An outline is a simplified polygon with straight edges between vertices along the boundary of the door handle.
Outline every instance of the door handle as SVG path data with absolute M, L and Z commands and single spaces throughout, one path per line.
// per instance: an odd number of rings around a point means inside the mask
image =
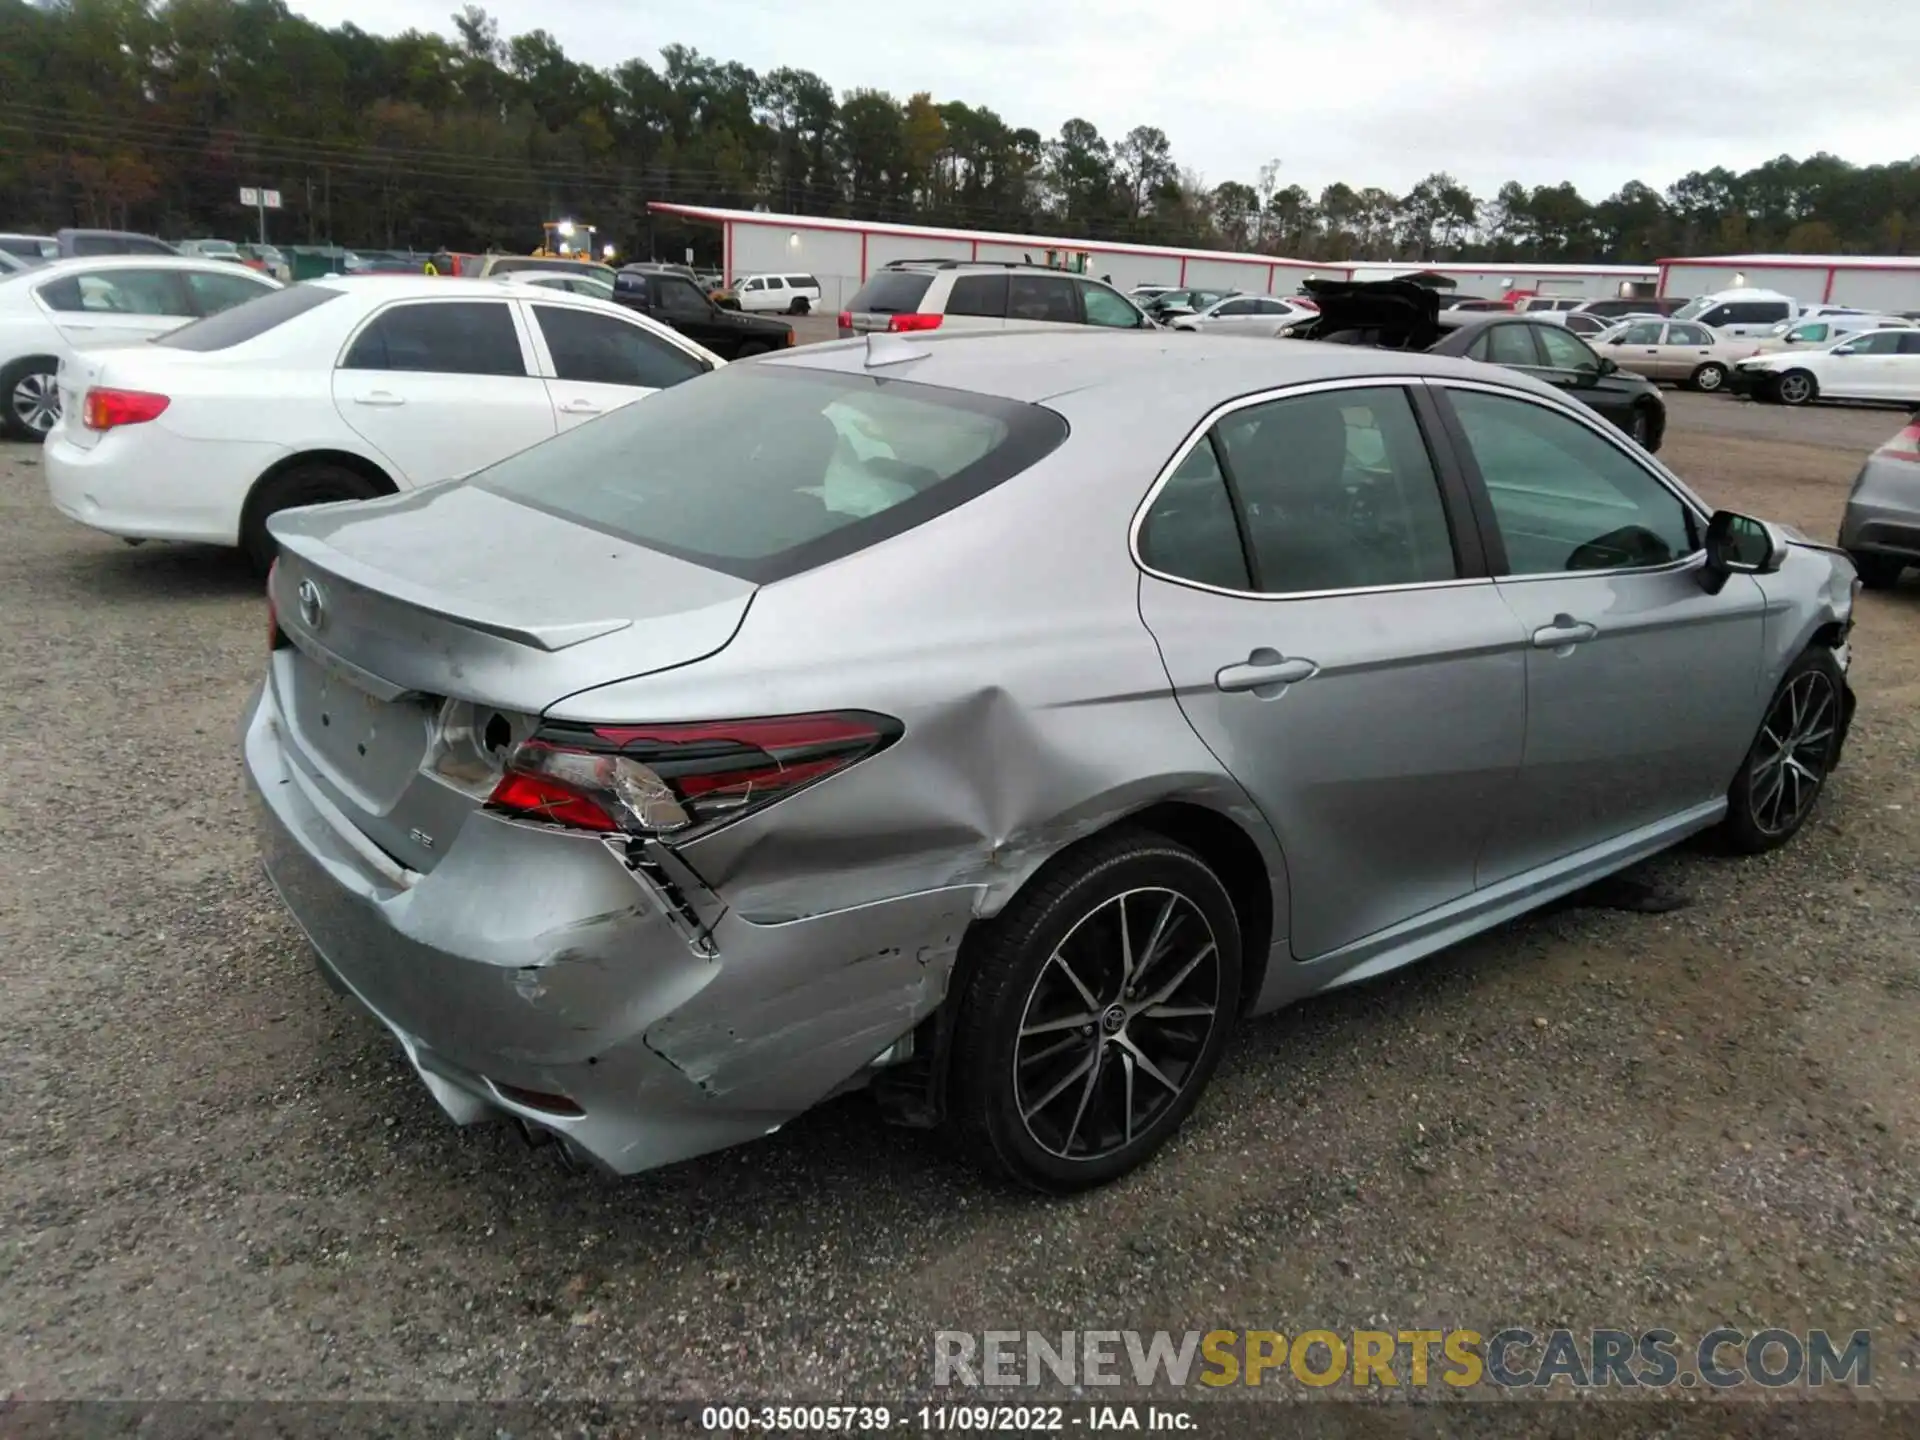
M 587 415 L 602 413 L 604 407 L 587 400 L 577 399 L 561 404 L 558 408 L 561 413 Z
M 406 403 L 405 398 L 385 390 L 378 390 L 355 396 L 354 403 L 361 405 L 375 407 L 395 407 Z
M 1562 613 L 1555 616 L 1551 624 L 1537 629 L 1532 633 L 1531 642 L 1535 648 L 1558 649 L 1578 644 L 1592 639 L 1599 633 L 1592 623 L 1577 621 L 1569 615 Z
M 1216 688 L 1227 693 L 1252 691 L 1264 698 L 1271 698 L 1291 684 L 1311 678 L 1319 670 L 1315 662 L 1302 658 L 1284 658 L 1276 651 L 1266 647 L 1254 649 L 1247 661 L 1222 668 L 1216 674 Z

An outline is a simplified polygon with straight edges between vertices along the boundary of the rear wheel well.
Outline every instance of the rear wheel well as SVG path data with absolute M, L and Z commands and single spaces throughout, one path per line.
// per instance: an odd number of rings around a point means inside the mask
M 1035 883 L 1083 846 L 1123 828 L 1145 830 L 1191 849 L 1217 874 L 1234 907 L 1242 938 L 1240 1011 L 1244 1013 L 1262 991 L 1274 927 L 1271 874 L 1259 847 L 1236 822 L 1206 807 L 1183 801 L 1164 801 L 1132 813 L 1056 853 L 1025 879 L 1022 889 Z M 944 1115 L 950 1042 L 959 1000 L 968 985 L 979 938 L 990 920 L 975 921 L 962 941 L 948 977 L 945 998 L 914 1032 L 915 1059 L 907 1063 L 881 1069 L 874 1078 L 873 1094 L 884 1116 L 894 1123 L 919 1128 L 935 1127 Z
M 1123 823 L 1150 830 L 1193 850 L 1218 875 L 1234 906 L 1242 934 L 1242 1014 L 1254 1002 L 1263 987 L 1274 926 L 1271 874 L 1257 845 L 1236 822 L 1208 808 L 1187 802 L 1167 801 L 1131 815 Z
M 398 487 L 383 469 L 358 455 L 342 451 L 319 449 L 300 452 L 275 463 L 259 476 L 250 489 L 239 518 L 238 543 L 256 569 L 263 573 L 272 559 L 273 546 L 264 522 L 278 509 L 290 503 L 313 503 L 325 499 L 366 498 L 397 493 Z M 285 492 L 289 489 L 307 491 L 303 497 L 293 501 Z M 302 485 L 302 471 L 318 471 Z M 353 494 L 363 484 L 365 495 Z
M 247 512 L 268 485 L 281 476 L 312 465 L 332 465 L 353 471 L 379 487 L 382 494 L 396 494 L 399 488 L 381 467 L 352 452 L 320 449 L 301 452 L 278 461 L 259 476 L 250 490 L 241 521 L 244 527 Z

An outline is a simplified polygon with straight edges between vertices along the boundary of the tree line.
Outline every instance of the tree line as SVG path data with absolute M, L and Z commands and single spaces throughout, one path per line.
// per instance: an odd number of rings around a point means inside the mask
M 1211 184 L 1178 162 L 1163 131 L 1143 124 L 1112 140 L 1078 117 L 1050 137 L 962 101 L 836 88 L 814 72 L 784 67 L 762 73 L 679 44 L 604 67 L 573 60 L 544 29 L 506 38 L 491 15 L 471 4 L 452 16 L 451 34 L 374 35 L 350 23 L 325 29 L 268 0 L 0 0 L 0 229 L 113 226 L 177 236 L 250 234 L 253 220 L 236 199 L 240 186 L 277 187 L 285 202 L 273 238 L 378 247 L 528 250 L 545 218 L 588 219 L 625 253 L 676 253 L 684 243 L 713 249 L 713 233 L 649 214 L 648 200 L 1276 253 L 1310 259 L 1643 261 L 1691 252 L 1911 253 L 1920 242 L 1920 158 L 1862 167 L 1828 154 L 1779 158 L 1740 174 L 1721 166 L 1687 174 L 1662 191 L 1636 180 L 1595 202 L 1570 185 L 1506 185 L 1483 197 L 1441 172 L 1402 193 L 1335 182 L 1315 192 L 1288 181 L 1278 158 L 1250 177 Z

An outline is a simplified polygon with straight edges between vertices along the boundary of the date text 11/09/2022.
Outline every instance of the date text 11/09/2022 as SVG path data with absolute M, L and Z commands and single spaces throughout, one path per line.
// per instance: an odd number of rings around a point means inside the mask
M 702 1408 L 701 1429 L 725 1434 L 871 1432 L 901 1429 L 924 1432 L 1010 1433 L 1028 1434 L 1075 1430 L 1189 1432 L 1197 1428 L 1192 1410 L 1150 1404 L 1000 1405 L 963 1403 L 894 1408 L 883 1405 L 722 1405 Z

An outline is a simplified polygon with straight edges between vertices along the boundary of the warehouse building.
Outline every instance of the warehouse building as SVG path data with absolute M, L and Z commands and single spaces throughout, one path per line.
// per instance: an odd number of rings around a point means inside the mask
M 720 227 L 726 280 L 758 273 L 809 273 L 821 283 L 823 310 L 839 311 L 872 272 L 896 260 L 928 258 L 1063 264 L 1106 279 L 1124 291 L 1141 284 L 1210 286 L 1252 293 L 1296 294 L 1304 279 L 1382 279 L 1419 270 L 1453 280 L 1461 293 L 1497 297 L 1513 291 L 1596 298 L 1652 292 L 1659 276 L 1656 267 L 1509 263 L 1418 267 L 1403 263 L 1318 263 L 1267 255 L 1000 232 L 979 232 L 650 201 L 650 210 Z
M 759 273 L 808 273 L 821 283 L 823 311 L 843 309 L 867 276 L 893 261 L 908 259 L 953 259 L 1064 265 L 1107 280 L 1124 291 L 1145 283 L 1220 287 L 1255 293 L 1294 294 L 1307 276 L 1343 277 L 1346 269 L 1270 256 L 1007 233 L 950 230 L 921 226 L 769 213 L 650 201 L 652 211 L 721 226 L 723 269 L 729 284 L 737 277 Z
M 1783 292 L 1806 304 L 1824 303 L 1897 314 L 1920 311 L 1920 257 L 1883 257 L 1760 254 L 1660 259 L 1659 295 L 1689 297 L 1730 289 L 1753 287 Z

